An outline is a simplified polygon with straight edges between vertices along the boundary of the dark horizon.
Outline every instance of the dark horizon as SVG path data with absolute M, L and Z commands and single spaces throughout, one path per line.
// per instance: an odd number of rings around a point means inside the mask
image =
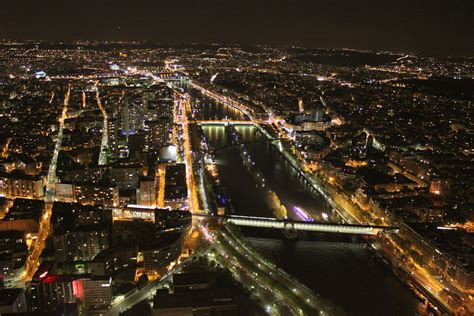
M 395 3 L 382 3 L 372 0 L 360 1 L 356 3 L 346 0 L 340 0 L 330 3 L 305 0 L 296 3 L 280 0 L 275 1 L 263 0 L 256 3 L 247 0 L 231 3 L 215 0 L 203 1 L 191 0 L 186 3 L 164 3 L 142 0 L 134 1 L 133 6 L 123 0 L 104 0 L 100 6 L 89 0 L 74 3 L 52 0 L 47 4 L 30 1 L 26 4 L 10 3 L 3 4 L 4 9 L 0 13 L 0 38 L 15 40 L 73 41 L 78 40 L 119 41 L 147 41 L 157 43 L 230 43 L 238 45 L 258 44 L 282 46 L 297 46 L 311 48 L 344 48 L 360 50 L 383 50 L 437 56 L 443 55 L 462 56 L 472 56 L 474 51 L 471 37 L 473 33 L 472 13 L 474 8 L 472 1 L 419 1 L 414 4 L 407 0 L 402 0 Z
M 375 53 L 383 52 L 395 55 L 410 55 L 425 58 L 436 58 L 447 57 L 459 59 L 466 59 L 474 58 L 473 54 L 436 54 L 425 52 L 420 52 L 407 50 L 385 49 L 370 49 L 347 47 L 317 47 L 319 46 L 310 47 L 301 45 L 269 44 L 244 43 L 228 42 L 162 42 L 150 40 L 112 40 L 102 39 L 98 40 L 94 39 L 53 40 L 43 39 L 28 39 L 6 38 L 0 38 L 0 43 L 5 42 L 13 42 L 10 44 L 26 45 L 30 44 L 49 45 L 84 45 L 83 43 L 87 43 L 86 45 L 95 45 L 112 46 L 117 44 L 121 44 L 125 47 L 132 44 L 138 48 L 143 47 L 151 47 L 162 48 L 166 47 L 175 48 L 193 46 L 193 45 L 200 46 L 239 47 L 253 47 L 264 46 L 274 48 L 287 49 L 291 48 L 300 49 L 308 51 L 317 50 L 327 50 Z

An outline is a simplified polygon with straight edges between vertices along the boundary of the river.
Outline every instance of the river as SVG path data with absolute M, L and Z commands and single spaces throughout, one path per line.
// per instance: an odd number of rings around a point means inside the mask
M 426 313 L 424 306 L 417 298 L 398 278 L 391 269 L 377 259 L 373 252 L 360 240 L 349 240 L 343 243 L 331 237 L 321 237 L 321 240 L 306 240 L 291 241 L 280 238 L 267 238 L 248 235 L 248 241 L 259 251 L 296 278 L 313 290 L 342 308 L 349 315 L 416 315 Z M 229 135 L 223 125 L 205 125 L 201 126 L 211 145 L 215 149 L 216 163 L 219 173 L 219 178 L 225 187 L 232 204 L 234 213 L 240 215 L 273 217 L 272 209 L 265 197 L 268 190 L 274 191 L 287 210 L 288 219 L 301 219 L 294 210 L 295 206 L 300 207 L 318 221 L 341 222 L 339 217 L 328 204 L 323 197 L 308 186 L 304 182 L 272 145 L 262 141 L 264 137 L 253 125 L 235 125 L 236 129 L 240 134 L 257 169 L 265 179 L 266 187 L 257 186 L 253 178 L 243 163 L 239 153 L 240 147 L 227 147 L 230 143 Z M 198 120 L 218 120 L 225 119 L 242 120 L 242 114 L 229 107 L 215 102 L 194 91 L 188 91 L 194 100 L 193 105 L 194 117 Z

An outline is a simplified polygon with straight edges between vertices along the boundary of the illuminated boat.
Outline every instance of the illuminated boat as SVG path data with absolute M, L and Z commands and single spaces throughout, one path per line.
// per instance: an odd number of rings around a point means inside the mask
M 301 208 L 297 206 L 294 206 L 293 208 L 297 215 L 305 221 L 313 221 L 313 220 L 306 212 L 306 211 Z

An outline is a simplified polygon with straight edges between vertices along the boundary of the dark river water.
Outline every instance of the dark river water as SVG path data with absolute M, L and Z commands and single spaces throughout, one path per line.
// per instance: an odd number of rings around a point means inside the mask
M 337 304 L 349 315 L 416 315 L 425 313 L 424 307 L 412 292 L 393 274 L 392 270 L 375 257 L 373 253 L 362 241 L 336 242 L 330 238 L 292 241 L 281 238 L 265 238 L 248 235 L 248 241 L 260 252 L 317 293 Z M 268 190 L 272 190 L 286 208 L 288 218 L 302 220 L 294 210 L 295 206 L 303 209 L 318 221 L 341 222 L 340 218 L 319 194 L 308 187 L 286 161 L 271 144 L 262 141 L 264 136 L 252 125 L 235 125 L 246 145 L 255 166 L 265 180 L 266 187 L 258 187 L 249 171 L 243 164 L 238 147 L 227 147 L 215 152 L 220 179 L 230 197 L 235 214 L 242 215 L 274 217 L 268 197 Z M 194 100 L 194 115 L 197 120 L 243 119 L 242 115 L 231 108 L 214 102 L 194 91 L 189 91 Z M 230 136 L 223 125 L 202 125 L 204 132 L 213 148 L 220 148 L 230 144 Z

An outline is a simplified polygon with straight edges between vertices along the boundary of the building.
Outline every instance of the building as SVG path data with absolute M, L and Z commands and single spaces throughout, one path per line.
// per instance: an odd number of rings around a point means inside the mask
M 155 222 L 155 209 L 149 207 L 133 205 L 129 205 L 118 209 L 113 209 L 112 214 L 114 222 L 117 221 L 129 221 L 138 220 L 146 222 Z
M 180 256 L 182 252 L 184 237 L 186 235 L 191 223 L 191 214 L 186 211 L 182 211 L 162 209 L 157 209 L 151 210 L 154 214 L 154 221 L 144 219 L 142 209 L 137 209 L 134 213 L 131 208 L 127 213 L 118 215 L 118 220 L 114 221 L 112 229 L 112 242 L 114 246 L 123 249 L 134 249 L 137 251 L 134 264 L 138 264 L 143 273 L 147 273 L 151 279 L 166 272 L 166 267 Z M 115 260 L 130 263 L 130 259 L 125 258 L 129 255 L 125 255 L 122 259 Z M 101 262 L 107 262 L 109 259 L 105 259 Z M 110 269 L 104 266 L 105 270 Z M 118 250 L 116 254 L 121 254 Z
M 84 305 L 86 313 L 92 313 L 95 311 L 105 311 L 109 309 L 112 302 L 112 297 L 111 278 L 106 278 L 98 277 L 94 278 L 80 279 L 74 282 L 75 291 L 80 299 Z
M 144 271 L 151 277 L 165 273 L 167 265 L 178 258 L 182 251 L 184 239 L 184 234 L 180 233 L 172 233 L 160 236 L 159 239 L 143 244 L 141 253 L 143 258 L 143 263 Z
M 219 291 L 200 290 L 196 290 L 189 293 L 158 293 L 154 296 L 152 315 L 167 316 L 179 316 L 208 315 L 239 315 L 237 305 L 230 292 L 219 289 Z
M 308 131 L 312 130 L 323 131 L 331 126 L 331 122 L 330 118 L 324 115 L 323 109 L 313 109 L 305 113 L 291 114 L 287 117 L 285 119 L 283 126 L 286 130 L 290 132 L 297 131 Z
M 136 165 L 125 166 L 119 165 L 113 167 L 110 171 L 110 177 L 112 182 L 121 189 L 126 189 L 135 188 L 139 182 L 140 178 L 145 175 L 145 169 L 143 166 L 134 164 Z
M 76 201 L 75 194 L 75 188 L 74 184 L 68 183 L 56 183 L 55 186 L 55 199 L 56 201 L 65 202 L 74 202 Z
M 15 170 L 18 170 L 27 175 L 36 175 L 41 170 L 42 164 L 41 162 L 37 162 L 26 154 L 11 153 L 5 158 L 0 160 L 0 165 L 3 165 L 3 167 L 7 172 L 11 172 Z
M 56 253 L 55 255 L 57 262 L 74 261 L 90 261 L 98 254 L 109 247 L 109 235 L 105 225 L 91 225 L 85 226 L 75 227 L 65 232 L 61 231 L 56 233 L 53 237 L 53 241 Z
M 110 172 L 110 168 L 102 166 L 98 167 L 88 166 L 90 167 L 70 170 L 64 178 L 62 182 L 73 183 L 92 183 L 96 184 L 104 180 L 104 179 Z
M 144 124 L 146 119 L 147 109 L 146 102 L 144 98 L 139 94 L 131 96 L 127 93 L 123 105 L 120 109 L 119 125 L 122 134 L 127 136 L 132 135 L 144 129 Z
M 18 197 L 27 198 L 40 198 L 44 196 L 44 177 L 39 175 L 34 175 L 34 176 L 17 173 L 11 174 L 2 173 L 0 176 L 0 194 L 7 196 L 5 197 L 14 198 Z
M 164 145 L 166 146 L 162 146 L 159 151 L 159 158 L 160 162 L 168 162 L 166 163 L 172 162 L 176 162 L 177 156 L 177 151 L 176 146 L 172 145 Z
M 100 207 L 75 203 L 62 203 L 56 202 L 53 206 L 51 221 L 53 233 L 53 241 L 55 252 L 55 257 L 58 262 L 73 261 L 90 261 L 98 254 L 110 246 L 110 233 L 111 217 Z
M 411 223 L 402 225 L 400 230 L 401 236 L 410 242 L 413 248 L 417 253 L 419 263 L 436 271 L 448 281 L 462 292 L 474 294 L 474 273 L 472 257 L 472 250 L 473 238 L 470 234 L 454 229 L 450 229 L 440 228 L 435 225 Z
M 103 251 L 96 256 L 93 261 L 89 263 L 89 266 L 92 276 L 99 276 L 110 277 L 114 273 L 120 270 L 135 267 L 137 264 L 137 247 L 124 247 L 119 246 L 107 249 Z
M 187 197 L 186 168 L 184 164 L 169 164 L 166 166 L 165 177 L 165 205 L 173 209 L 180 209 L 184 207 L 186 203 Z
M 238 315 L 238 305 L 229 289 L 221 287 L 218 288 L 214 286 L 214 282 L 216 275 L 212 273 L 183 273 L 173 275 L 173 293 L 162 290 L 158 290 L 153 300 L 153 306 L 152 315 L 159 315 L 172 316 L 183 315 Z
M 158 119 L 146 122 L 146 127 L 147 131 L 146 138 L 146 149 L 149 151 L 153 151 L 157 152 L 160 147 L 168 143 L 170 139 L 170 135 L 172 128 L 172 117 L 166 116 L 162 116 L 158 118 Z
M 55 186 L 56 191 L 55 200 L 59 202 L 69 202 L 67 203 L 79 202 L 83 204 L 94 205 L 115 206 L 119 206 L 119 197 L 118 188 L 113 186 L 107 186 L 84 183 L 79 183 L 75 184 L 71 183 L 56 183 Z
M 156 207 L 157 204 L 158 184 L 155 177 L 149 177 L 140 179 L 139 186 L 137 189 L 137 205 L 142 206 L 152 207 Z
M 41 222 L 41 218 L 45 205 L 44 201 L 42 200 L 25 199 L 17 198 L 9 209 L 2 221 L 0 221 L 0 231 L 16 230 L 21 231 L 25 233 L 30 233 L 34 234 L 38 232 L 39 228 L 39 223 Z
M 27 311 L 27 309 L 24 289 L 16 288 L 12 288 L 8 289 L 4 289 L 0 290 L 0 314 L 13 313 L 22 313 Z
M 9 207 L 9 201 L 4 197 L 0 197 L 0 217 L 3 217 Z
M 300 113 L 304 113 L 303 99 L 300 97 L 298 97 L 298 112 Z
M 295 142 L 297 147 L 301 148 L 301 154 L 304 158 L 309 160 L 316 161 L 320 159 L 330 152 L 330 139 L 326 137 L 324 132 L 312 130 L 308 131 L 294 131 Z
M 441 196 L 446 194 L 446 182 L 440 179 L 432 179 L 429 184 L 429 192 L 434 195 L 438 195 Z
M 14 230 L 12 231 L 0 231 L 0 278 L 8 285 L 10 282 L 18 279 L 24 271 L 28 252 L 24 232 Z
M 101 186 L 82 184 L 76 184 L 74 190 L 75 198 L 76 202 L 84 204 L 96 205 L 100 205 L 112 207 L 115 207 L 119 205 L 119 192 L 118 187 L 112 186 Z
M 146 135 L 145 131 L 140 131 L 140 132 L 132 134 L 127 137 L 127 148 L 129 153 L 128 153 L 131 158 L 137 158 L 135 157 L 145 156 L 144 152 L 146 152 L 144 150 L 146 146 Z
M 119 131 L 118 123 L 118 119 L 109 117 L 107 120 L 108 142 L 109 147 L 111 156 L 115 158 L 116 157 L 118 156 L 118 129 Z
M 29 302 L 29 309 L 33 312 L 54 312 L 60 305 L 67 304 L 76 304 L 79 299 L 75 296 L 73 282 L 74 284 L 75 278 L 67 275 L 59 275 L 49 274 L 49 271 L 42 272 L 34 276 L 34 277 L 30 284 Z
M 173 292 L 183 292 L 188 290 L 199 289 L 206 289 L 210 288 L 215 281 L 216 276 L 214 274 L 202 272 L 189 272 L 185 273 L 179 273 L 173 274 Z

